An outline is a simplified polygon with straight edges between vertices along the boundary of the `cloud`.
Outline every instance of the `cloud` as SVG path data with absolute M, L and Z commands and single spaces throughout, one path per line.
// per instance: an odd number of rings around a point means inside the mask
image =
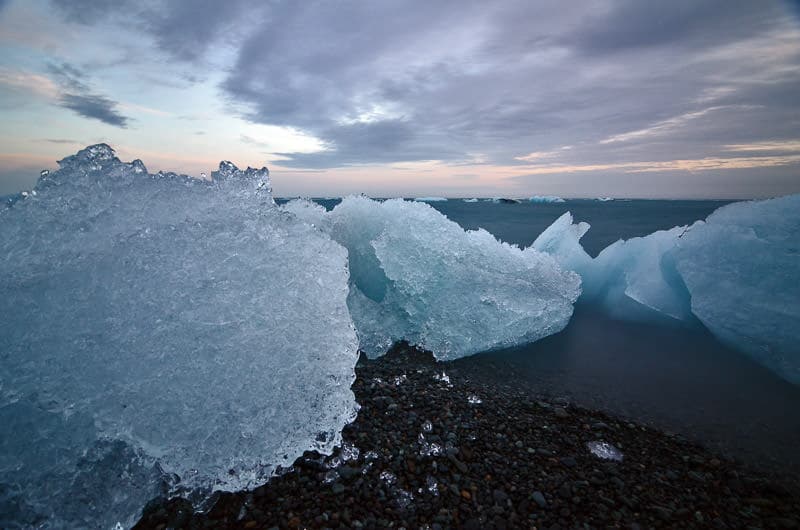
M 120 104 L 102 95 L 94 93 L 89 85 L 88 75 L 73 65 L 66 62 L 47 64 L 47 70 L 61 88 L 62 92 L 58 97 L 58 101 L 61 106 L 87 118 L 94 119 L 115 127 L 126 128 L 130 120 L 119 111 Z
M 673 0 L 669 2 L 642 2 L 638 0 L 622 0 L 608 3 L 608 8 L 602 13 L 584 18 L 574 31 L 564 36 L 570 44 L 583 53 L 591 55 L 628 52 L 641 53 L 643 49 L 668 46 L 676 46 L 681 48 L 700 49 L 709 47 L 758 34 L 772 27 L 775 22 L 786 15 L 785 7 L 778 2 L 764 2 L 756 4 L 748 0 Z
M 280 153 L 283 167 L 315 169 L 437 160 L 449 165 L 474 164 L 474 153 L 481 153 L 481 164 L 524 168 L 545 161 L 554 169 L 605 167 L 604 171 L 641 171 L 635 167 L 660 167 L 662 171 L 732 171 L 731 147 L 796 141 L 800 112 L 800 34 L 795 15 L 782 0 L 678 0 L 653 4 L 632 0 L 603 0 L 564 10 L 563 2 L 514 0 L 490 4 L 474 1 L 347 2 L 343 3 L 236 0 L 224 3 L 212 1 L 52 0 L 63 17 L 77 24 L 121 24 L 141 32 L 155 45 L 156 59 L 181 66 L 182 75 L 206 79 L 209 69 L 199 65 L 224 49 L 230 60 L 214 72 L 224 77 L 218 88 L 229 111 L 252 123 L 292 128 L 318 140 L 323 149 L 304 153 Z M 57 63 L 53 71 L 75 83 L 89 84 L 85 77 Z M 794 165 L 759 159 L 777 171 L 795 171 Z M 243 136 L 240 140 L 255 149 L 264 149 L 265 141 Z M 87 96 L 93 92 L 64 90 L 69 93 Z
M 235 40 L 245 26 L 243 22 L 252 21 L 253 14 L 260 11 L 260 2 L 248 0 L 172 0 L 161 2 L 141 2 L 133 0 L 50 0 L 56 8 L 69 22 L 86 25 L 111 22 L 134 25 L 138 30 L 150 35 L 154 40 L 158 48 L 173 58 L 185 61 L 194 61 L 202 57 L 209 47 L 225 39 Z
M 61 105 L 65 108 L 69 109 L 84 117 L 95 119 L 110 125 L 123 128 L 127 127 L 128 119 L 117 111 L 117 103 L 109 99 L 102 96 L 89 94 L 84 95 L 72 94 L 63 94 L 61 97 Z

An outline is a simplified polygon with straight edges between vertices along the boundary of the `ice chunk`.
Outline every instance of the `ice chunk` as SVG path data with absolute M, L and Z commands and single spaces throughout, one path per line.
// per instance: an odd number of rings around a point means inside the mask
M 623 455 L 620 450 L 611 444 L 603 441 L 592 441 L 586 443 L 587 447 L 592 454 L 602 459 L 616 461 L 623 461 Z
M 696 324 L 698 319 L 718 338 L 745 352 L 789 381 L 800 384 L 800 237 L 800 194 L 770 200 L 745 202 L 724 206 L 691 227 L 679 227 L 611 244 L 592 260 L 580 245 L 579 240 L 589 227 L 585 223 L 575 225 L 570 214 L 564 214 L 538 237 L 531 248 L 553 255 L 566 269 L 578 272 L 583 280 L 581 302 L 601 306 L 614 316 L 629 319 L 662 319 L 666 317 L 682 323 Z
M 580 245 L 580 239 L 591 226 L 583 222 L 575 224 L 571 214 L 567 212 L 561 216 L 534 241 L 532 248 L 552 255 L 567 269 L 580 273 L 583 291 L 580 302 L 599 305 L 615 316 L 630 319 L 651 319 L 666 316 L 679 321 L 692 321 L 688 293 L 677 272 L 670 252 L 686 227 L 677 227 L 667 231 L 659 231 L 644 237 L 621 240 L 607 247 L 593 260 Z
M 110 147 L 101 143 L 60 161 L 61 169 L 42 176 L 33 194 L 0 212 L 0 527 L 48 524 L 52 528 L 111 528 L 118 521 L 129 527 L 151 496 L 183 494 L 199 502 L 212 490 L 236 490 L 262 484 L 279 465 L 287 466 L 307 448 L 330 452 L 357 408 L 351 391 L 357 347 L 355 331 L 347 309 L 348 271 L 346 250 L 319 231 L 276 208 L 272 203 L 267 169 L 242 171 L 225 162 L 209 181 L 148 174 L 142 162 L 122 163 Z
M 289 204 L 287 210 L 325 229 L 349 251 L 351 279 L 350 309 L 359 334 L 361 349 L 371 356 L 383 354 L 394 341 L 405 340 L 432 351 L 438 359 L 452 359 L 492 349 L 534 341 L 563 329 L 572 314 L 572 305 L 581 290 L 577 274 L 563 271 L 552 257 L 532 249 L 525 250 L 500 242 L 484 230 L 466 231 L 427 204 L 400 200 L 377 202 L 364 197 L 347 197 L 328 214 L 308 205 Z
M 676 227 L 665 231 L 658 231 L 647 236 L 616 242 L 602 250 L 582 276 L 584 283 L 585 301 L 602 304 L 612 315 L 632 319 L 650 319 L 663 315 L 682 322 L 692 322 L 689 293 L 676 269 L 671 252 L 687 227 Z
M 575 224 L 571 212 L 565 212 L 544 231 L 538 237 L 529 248 L 551 255 L 564 267 L 577 272 L 583 276 L 588 270 L 592 263 L 592 259 L 580 244 L 580 240 L 591 227 L 588 223 L 582 222 Z
M 534 203 L 561 203 L 566 202 L 561 197 L 555 196 L 533 196 L 529 198 L 529 202 Z
M 463 199 L 463 202 L 468 203 L 474 203 L 479 202 L 479 199 L 475 198 L 466 198 L 468 199 Z
M 800 194 L 770 200 L 735 203 L 722 207 L 710 215 L 706 221 L 695 224 L 680 237 L 675 254 L 675 264 L 691 295 L 691 311 L 720 339 L 742 350 L 789 381 L 800 385 L 800 234 Z

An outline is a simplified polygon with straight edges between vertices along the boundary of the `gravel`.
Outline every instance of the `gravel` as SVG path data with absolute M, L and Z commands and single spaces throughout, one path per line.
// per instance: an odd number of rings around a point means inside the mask
M 359 449 L 357 458 L 342 464 L 332 476 L 324 464 L 339 454 L 339 449 L 329 458 L 310 451 L 268 483 L 252 491 L 221 494 L 207 513 L 195 513 L 184 499 L 156 499 L 147 505 L 136 529 L 273 528 L 474 528 L 478 529 L 505 528 L 800 528 L 800 489 L 795 482 L 779 482 L 675 436 L 552 399 L 495 384 L 490 386 L 467 379 L 455 366 L 435 362 L 430 354 L 401 345 L 385 356 L 372 362 L 361 357 L 353 389 L 362 408 L 355 422 L 344 429 L 344 442 Z M 588 442 L 610 443 L 623 454 L 621 461 L 603 460 L 588 451 Z M 444 368 L 449 381 L 441 377 Z

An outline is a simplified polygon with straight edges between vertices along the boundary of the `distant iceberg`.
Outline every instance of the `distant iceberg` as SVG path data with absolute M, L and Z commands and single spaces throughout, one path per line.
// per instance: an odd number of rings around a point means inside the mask
M 516 204 L 520 204 L 521 202 L 523 202 L 518 199 L 501 197 L 495 197 L 490 199 L 488 199 L 495 203 Z
M 419 197 L 414 199 L 415 201 L 424 202 L 443 202 L 448 200 L 447 198 L 439 197 Z
M 533 196 L 529 198 L 529 202 L 534 203 L 562 203 L 566 201 L 560 197 L 556 196 Z
M 744 352 L 793 383 L 800 384 L 800 260 L 798 253 L 800 246 L 800 194 L 769 200 L 734 203 L 720 208 L 706 219 L 688 227 L 679 227 L 612 244 L 592 260 L 578 242 L 590 227 L 585 223 L 574 224 L 570 213 L 565 213 L 536 239 L 531 248 L 552 255 L 567 269 L 581 275 L 583 291 L 580 302 L 601 305 L 614 316 L 631 319 L 668 318 L 689 324 L 701 322 L 721 340 Z
M 614 198 L 610 197 L 599 197 L 594 200 L 596 200 L 602 202 L 607 202 L 615 200 Z
M 479 199 L 475 198 L 466 198 L 468 199 L 463 199 L 463 202 L 470 203 L 474 203 L 479 202 Z

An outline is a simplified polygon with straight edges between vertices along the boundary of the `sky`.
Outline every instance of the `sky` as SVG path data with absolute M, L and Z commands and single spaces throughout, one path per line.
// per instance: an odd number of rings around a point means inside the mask
M 41 169 L 56 169 L 56 161 L 91 143 L 108 142 L 123 160 L 142 159 L 150 172 L 165 170 L 200 176 L 228 159 L 240 166 L 269 166 L 276 195 L 321 197 L 363 193 L 372 196 L 524 196 L 683 198 L 756 198 L 800 192 L 800 4 L 786 0 L 662 0 L 531 1 L 409 0 L 402 2 L 218 0 L 0 0 L 0 195 L 32 188 Z

